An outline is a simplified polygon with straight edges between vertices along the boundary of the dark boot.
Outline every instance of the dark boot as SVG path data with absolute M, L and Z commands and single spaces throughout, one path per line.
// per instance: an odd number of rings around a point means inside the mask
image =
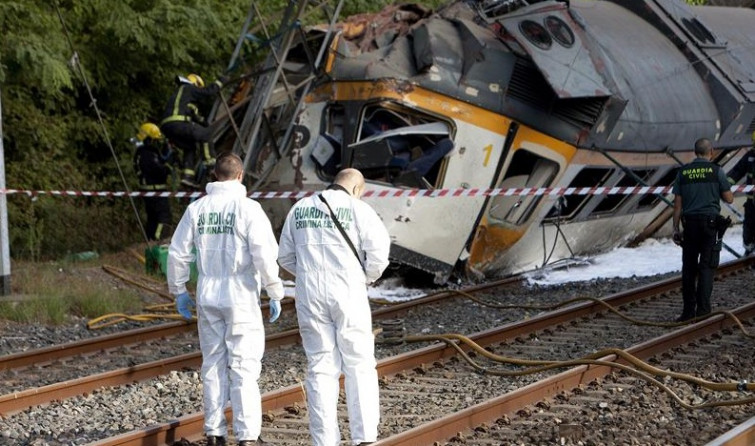
M 206 445 L 209 446 L 226 446 L 226 438 L 223 436 L 207 436 L 206 439 Z
M 263 440 L 261 436 L 256 440 L 242 440 L 238 442 L 238 446 L 252 446 L 265 445 L 270 444 L 264 441 Z

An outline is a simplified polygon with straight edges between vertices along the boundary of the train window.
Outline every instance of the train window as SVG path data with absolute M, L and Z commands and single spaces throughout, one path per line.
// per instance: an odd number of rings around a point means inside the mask
M 519 28 L 523 35 L 532 43 L 539 48 L 545 50 L 549 49 L 552 45 L 552 39 L 550 35 L 543 26 L 531 20 L 524 20 L 519 24 Z
M 662 178 L 653 184 L 654 187 L 664 187 L 671 186 L 675 180 L 677 174 L 678 168 L 670 168 Z M 654 194 L 646 194 L 639 200 L 638 205 L 639 210 L 647 209 L 655 206 L 661 199 L 660 195 Z
M 501 188 L 521 188 L 525 187 L 540 188 L 550 186 L 558 171 L 558 164 L 524 149 L 520 149 L 515 152 L 505 176 L 499 186 Z M 538 195 L 516 196 L 498 196 L 492 198 L 489 216 L 493 219 L 516 225 L 521 225 L 528 219 L 537 206 L 542 196 Z
M 626 194 L 614 194 L 610 195 L 605 195 L 593 210 L 593 214 L 607 214 L 615 211 L 632 195 Z M 653 170 L 634 170 L 634 175 L 623 174 L 622 178 L 612 187 L 629 187 L 642 186 L 645 181 L 652 175 Z M 638 181 L 639 178 L 642 182 Z
M 380 103 L 366 106 L 359 126 L 357 141 L 349 146 L 352 161 L 351 166 L 361 170 L 367 179 L 391 183 L 396 186 L 423 189 L 437 187 L 446 163 L 446 156 L 452 151 L 454 144 L 451 138 L 451 128 L 449 124 L 434 117 L 393 103 Z
M 567 24 L 561 19 L 555 16 L 547 16 L 544 21 L 545 25 L 553 39 L 560 44 L 568 48 L 574 44 L 575 40 L 574 34 Z
M 596 187 L 603 186 L 613 173 L 614 169 L 594 167 L 586 167 L 579 172 L 570 183 L 568 187 L 573 188 Z M 589 194 L 581 195 L 565 195 L 553 208 L 548 214 L 546 219 L 554 219 L 559 218 L 568 220 L 573 218 L 591 196 Z
M 341 157 L 345 115 L 344 107 L 340 105 L 329 105 L 323 114 L 324 120 L 322 134 L 318 135 L 311 157 L 315 163 L 318 176 L 322 179 L 327 181 L 332 180 L 340 168 L 341 164 Z

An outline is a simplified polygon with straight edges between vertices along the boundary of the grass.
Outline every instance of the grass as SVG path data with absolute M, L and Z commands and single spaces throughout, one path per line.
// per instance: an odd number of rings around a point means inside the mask
M 138 290 L 121 282 L 105 273 L 101 267 L 103 260 L 98 259 L 84 262 L 65 261 L 40 263 L 30 262 L 18 262 L 13 265 L 11 273 L 12 294 L 19 297 L 11 301 L 0 302 L 0 318 L 23 323 L 32 323 L 58 325 L 69 322 L 74 317 L 93 318 L 112 313 L 124 313 L 133 314 L 141 312 L 144 303 Z M 118 267 L 143 272 L 143 268 L 133 259 L 135 265 L 124 265 L 123 259 L 119 259 Z

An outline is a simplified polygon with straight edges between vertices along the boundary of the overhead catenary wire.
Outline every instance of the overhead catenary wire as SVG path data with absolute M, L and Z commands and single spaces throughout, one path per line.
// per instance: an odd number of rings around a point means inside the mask
M 102 131 L 103 140 L 107 145 L 113 158 L 121 179 L 126 191 L 130 192 L 129 186 L 119 162 L 103 119 L 95 98 L 80 61 L 78 53 L 71 38 L 57 0 L 54 5 L 65 36 L 67 42 L 73 54 L 71 61 L 72 66 L 78 73 L 87 91 L 91 105 L 95 112 L 100 127 Z M 150 242 L 135 203 L 135 200 L 129 194 L 129 200 L 140 229 L 145 241 L 149 244 Z

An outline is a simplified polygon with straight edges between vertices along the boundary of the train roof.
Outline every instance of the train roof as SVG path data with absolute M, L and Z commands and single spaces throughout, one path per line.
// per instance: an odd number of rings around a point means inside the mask
M 342 41 L 338 52 L 346 56 L 338 58 L 330 75 L 341 81 L 392 78 L 490 109 L 580 147 L 630 151 L 654 151 L 690 149 L 699 136 L 715 139 L 719 147 L 740 147 L 751 143 L 750 136 L 755 129 L 755 44 L 752 31 L 755 26 L 755 10 L 720 7 L 690 7 L 680 0 L 623 0 L 543 1 L 522 6 L 516 0 L 457 1 L 431 15 L 409 7 L 409 14 L 390 13 L 386 19 L 397 25 L 376 35 L 368 44 Z M 369 25 L 378 29 L 386 23 L 376 19 Z

